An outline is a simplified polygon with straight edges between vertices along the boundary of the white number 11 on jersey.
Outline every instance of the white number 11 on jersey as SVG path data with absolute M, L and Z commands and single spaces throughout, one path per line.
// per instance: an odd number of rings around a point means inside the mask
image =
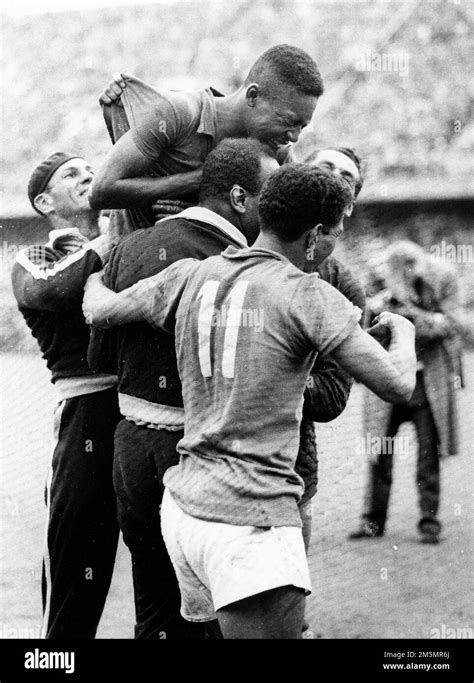
M 229 303 L 225 327 L 224 346 L 222 361 L 222 373 L 225 378 L 234 378 L 237 340 L 243 303 L 249 282 L 240 280 L 231 290 L 225 300 L 223 308 Z M 220 283 L 212 280 L 206 282 L 199 291 L 198 298 L 201 298 L 198 320 L 199 358 L 201 370 L 204 377 L 212 377 L 211 352 L 210 343 L 212 322 L 215 311 L 214 304 Z

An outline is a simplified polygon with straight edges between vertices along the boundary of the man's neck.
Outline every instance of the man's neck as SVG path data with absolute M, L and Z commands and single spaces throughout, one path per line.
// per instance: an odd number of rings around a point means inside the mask
M 270 250 L 279 253 L 285 257 L 294 265 L 303 271 L 306 261 L 306 256 L 305 239 L 301 238 L 294 242 L 285 242 L 278 238 L 278 236 L 271 233 L 263 233 L 261 231 L 252 247 Z
M 244 116 L 245 110 L 245 103 L 243 86 L 233 93 L 224 97 L 215 98 L 217 118 L 215 142 L 216 144 L 225 138 L 232 137 L 246 137 L 247 134 L 246 129 Z
M 233 211 L 227 202 L 216 199 L 208 199 L 198 204 L 200 206 L 214 212 L 229 222 L 246 237 L 245 233 L 239 220 L 239 215 Z
M 100 229 L 98 223 L 98 214 L 95 212 L 92 213 L 82 214 L 69 218 L 65 218 L 57 215 L 48 216 L 53 229 L 60 229 L 77 228 L 82 235 L 91 241 L 100 234 Z

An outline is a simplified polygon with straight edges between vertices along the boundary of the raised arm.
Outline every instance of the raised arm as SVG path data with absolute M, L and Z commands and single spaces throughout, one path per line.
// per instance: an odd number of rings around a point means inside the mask
M 406 402 L 412 395 L 416 380 L 416 357 L 414 344 L 415 334 L 415 329 L 412 323 L 402 317 L 392 313 L 384 312 L 375 319 L 376 327 L 372 330 L 387 328 L 390 332 L 390 343 L 387 351 L 369 334 L 365 332 L 358 325 L 352 332 L 341 344 L 332 351 L 332 355 L 339 364 L 358 381 L 362 382 L 384 400 L 393 403 Z
M 115 143 L 98 172 L 91 187 L 90 201 L 93 208 L 129 208 L 153 205 L 157 200 L 181 198 L 194 194 L 199 188 L 202 172 L 197 162 L 194 170 L 163 177 L 160 170 L 162 166 L 160 160 L 165 150 L 173 147 L 182 136 L 183 125 L 192 120 L 192 111 L 177 106 L 171 93 L 157 90 L 139 79 L 121 73 L 122 80 L 114 78 L 109 88 L 106 98 L 111 101 L 120 91 L 123 108 L 115 106 L 115 100 L 111 102 L 112 106 L 102 106 L 109 133 Z M 100 101 L 105 104 L 104 92 Z

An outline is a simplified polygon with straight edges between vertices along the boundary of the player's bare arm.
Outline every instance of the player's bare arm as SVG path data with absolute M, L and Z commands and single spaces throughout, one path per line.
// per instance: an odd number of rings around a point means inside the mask
M 103 270 L 89 277 L 84 288 L 84 295 L 82 307 L 84 316 L 88 324 L 92 324 L 97 327 L 106 328 L 129 323 L 142 321 L 145 319 L 141 311 L 140 305 L 136 300 L 133 294 L 134 287 L 127 288 L 121 292 L 117 293 L 108 288 L 103 281 Z
M 99 104 L 104 107 L 103 112 L 106 119 L 109 115 L 110 109 L 110 105 L 123 106 L 121 99 L 122 94 L 126 87 L 126 81 L 131 77 L 123 72 L 116 72 L 112 75 L 112 79 L 99 96 Z M 179 213 L 191 204 L 178 199 L 162 199 L 157 196 L 155 202 L 152 207 L 156 220 Z
M 392 313 L 384 312 L 375 319 L 376 326 L 371 330 L 374 336 L 386 329 L 390 331 L 390 344 L 387 351 L 369 334 L 357 326 L 351 334 L 331 353 L 337 362 L 358 381 L 362 382 L 384 400 L 393 403 L 406 402 L 411 396 L 415 387 L 416 377 L 416 357 L 414 344 L 415 334 L 415 329 L 412 323 L 402 317 Z
M 127 131 L 113 146 L 95 177 L 90 189 L 89 200 L 92 208 L 96 209 L 117 208 L 115 209 L 150 205 L 160 198 L 170 199 L 195 192 L 199 189 L 202 173 L 201 168 L 192 171 L 164 177 L 151 177 L 144 175 L 151 171 L 152 163 L 139 150 L 135 144 L 131 132 Z

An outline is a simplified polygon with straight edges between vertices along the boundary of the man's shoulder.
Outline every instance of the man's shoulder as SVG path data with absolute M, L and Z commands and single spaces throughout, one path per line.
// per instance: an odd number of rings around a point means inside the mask
M 18 268 L 23 266 L 27 263 L 40 267 L 44 267 L 61 260 L 64 259 L 65 255 L 52 247 L 46 243 L 47 244 L 37 244 L 29 245 L 19 251 L 16 256 L 14 267 Z
M 212 230 L 212 226 L 200 221 L 185 217 L 173 216 L 168 218 L 163 219 L 152 226 L 134 231 L 121 240 L 116 249 L 121 255 L 130 253 L 159 244 L 166 245 L 172 243 L 179 246 L 196 244 L 198 240 L 200 232 Z
M 362 283 L 350 269 L 335 257 L 329 255 L 317 269 L 322 280 L 328 283 L 337 289 L 355 305 L 362 309 L 365 307 L 366 301 L 365 289 Z
M 295 302 L 312 301 L 321 287 L 322 281 L 317 273 L 306 273 L 285 259 L 274 259 L 268 262 L 263 261 L 257 264 L 251 269 L 249 274 L 256 285 L 256 291 L 272 309 L 279 310 L 284 316 L 292 309 Z
M 134 112 L 137 113 L 136 108 L 140 103 L 143 108 L 143 112 L 153 117 L 164 117 L 166 120 L 167 115 L 174 115 L 178 121 L 192 121 L 201 114 L 204 92 L 211 96 L 208 90 L 179 90 L 157 89 L 147 85 L 137 80 L 126 87 L 131 87 L 131 91 L 129 94 L 130 104 Z M 166 125 L 165 119 L 162 126 Z
M 158 273 L 177 261 L 186 258 L 196 258 L 200 260 L 209 256 L 209 249 L 224 249 L 227 243 L 224 237 L 213 235 L 212 243 L 204 238 L 204 234 L 208 233 L 212 227 L 197 223 L 191 219 L 174 217 L 164 220 L 149 228 L 139 230 L 126 236 L 116 247 L 107 268 L 111 279 L 111 284 L 116 285 L 120 288 L 127 287 L 141 279 L 149 277 Z
M 34 260 L 44 257 L 45 255 L 49 255 L 52 257 L 55 251 L 45 243 L 37 243 L 25 246 L 18 251 L 18 255 L 23 254 Z
M 350 269 L 334 256 L 328 256 L 314 271 L 318 272 L 323 280 L 329 282 L 335 286 L 334 283 L 338 283 L 350 277 L 353 277 Z
M 340 311 L 341 307 L 346 308 L 348 304 L 350 309 L 354 305 L 360 307 L 346 291 L 337 287 L 329 281 L 322 278 L 318 272 L 312 273 L 302 273 L 299 277 L 295 274 L 288 283 L 287 289 L 291 296 L 291 310 L 299 316 L 303 311 L 305 316 L 308 312 L 312 313 L 318 310 L 327 312 L 333 309 Z

